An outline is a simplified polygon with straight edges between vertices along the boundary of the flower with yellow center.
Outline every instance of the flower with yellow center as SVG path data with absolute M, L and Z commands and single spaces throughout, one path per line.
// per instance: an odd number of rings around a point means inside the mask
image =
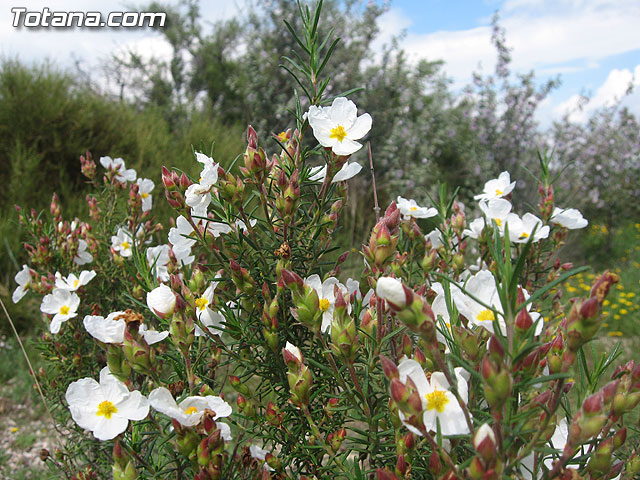
M 328 107 L 320 107 L 312 105 L 306 115 L 307 119 L 315 137 L 324 148 L 331 148 L 335 155 L 346 156 L 353 154 L 363 146 L 357 141 L 367 134 L 371 128 L 372 122 L 371 116 L 366 113 L 360 116 L 357 115 L 357 107 L 353 102 L 344 97 L 334 98 L 332 105 Z
M 65 397 L 73 419 L 80 427 L 93 432 L 94 436 L 100 440 L 111 440 L 126 430 L 130 420 L 142 420 L 148 415 L 149 407 L 148 400 L 138 391 L 130 391 L 125 384 L 112 375 L 106 366 L 100 373 L 100 383 L 91 378 L 84 378 L 70 384 L 67 389 Z
M 508 171 L 505 171 L 500 174 L 498 178 L 487 181 L 484 186 L 483 193 L 474 196 L 474 200 L 488 200 L 496 198 L 500 198 L 505 196 L 512 192 L 515 186 L 516 182 L 510 182 L 510 175 Z
M 408 378 L 412 380 L 416 387 L 422 402 L 423 413 L 422 418 L 426 431 L 435 431 L 439 428 L 443 435 L 457 435 L 470 433 L 461 407 L 458 401 L 450 390 L 450 386 L 443 372 L 432 372 L 428 379 L 419 363 L 414 360 L 403 357 L 398 365 L 399 379 L 402 383 L 406 383 Z M 468 384 L 469 374 L 461 368 L 455 368 L 454 372 L 460 396 L 465 403 L 468 401 Z M 401 410 L 400 418 L 408 429 L 417 434 L 422 435 L 419 430 L 405 422 L 406 417 Z
M 415 218 L 428 218 L 436 216 L 438 212 L 435 208 L 422 207 L 417 204 L 415 200 L 411 199 L 406 199 L 398 195 L 396 202 L 397 206 L 404 218 L 412 217 Z
M 71 291 L 75 291 L 89 283 L 96 275 L 95 271 L 90 271 L 84 270 L 77 276 L 73 273 L 69 274 L 67 277 L 63 277 L 59 272 L 56 272 L 55 277 L 55 287 L 59 289 Z
M 188 427 L 192 427 L 196 425 L 200 422 L 205 410 L 208 409 L 215 412 L 215 419 L 221 418 L 229 416 L 232 412 L 231 406 L 220 397 L 211 395 L 205 396 L 190 396 L 177 403 L 171 394 L 169 390 L 163 387 L 159 387 L 149 394 L 149 401 L 151 406 L 159 412 L 171 418 L 176 420 L 182 425 Z
M 73 317 L 77 316 L 77 311 L 80 301 L 80 299 L 77 294 L 60 288 L 55 288 L 51 294 L 46 295 L 43 299 L 40 309 L 43 313 L 54 315 L 51 321 L 50 328 L 51 333 L 55 334 L 59 332 L 62 323 Z
M 217 311 L 213 310 L 212 306 L 214 301 L 214 295 L 217 282 L 211 282 L 202 295 L 202 296 L 196 299 L 196 315 L 199 321 L 196 323 L 195 330 L 195 336 L 205 336 L 205 333 L 198 323 L 201 323 L 208 330 L 210 334 L 220 334 L 224 327 L 224 317 Z
M 334 277 L 331 277 L 322 282 L 316 273 L 304 279 L 304 283 L 315 290 L 318 296 L 319 302 L 318 308 L 322 313 L 322 317 L 321 332 L 330 331 L 330 326 L 332 322 L 336 296 L 335 289 L 339 289 L 346 298 L 349 290 Z M 351 304 L 347 304 L 347 309 L 350 314 L 351 311 Z
M 473 276 L 470 277 L 464 286 L 464 292 L 460 290 L 452 291 L 452 299 L 459 313 L 470 322 L 471 325 L 477 325 L 482 327 L 493 333 L 494 327 L 495 313 L 488 306 L 492 307 L 498 314 L 498 322 L 503 333 L 506 334 L 506 326 L 502 317 L 502 307 L 500 301 L 494 276 L 489 270 L 481 270 Z M 482 303 L 478 303 L 475 299 L 479 300 Z
M 15 276 L 15 280 L 18 285 L 14 291 L 12 295 L 12 300 L 15 304 L 22 299 L 26 294 L 30 286 L 31 280 L 31 275 L 30 270 L 27 265 L 23 265 L 22 270 L 18 272 Z
M 152 207 L 152 197 L 151 193 L 155 186 L 154 182 L 150 179 L 146 179 L 138 178 L 137 181 L 138 189 L 140 196 L 142 200 L 141 204 L 141 208 L 143 212 L 149 211 Z
M 133 236 L 126 227 L 120 227 L 117 231 L 116 235 L 112 236 L 111 239 L 112 244 L 111 246 L 112 250 L 118 253 L 121 257 L 127 258 L 132 255 Z

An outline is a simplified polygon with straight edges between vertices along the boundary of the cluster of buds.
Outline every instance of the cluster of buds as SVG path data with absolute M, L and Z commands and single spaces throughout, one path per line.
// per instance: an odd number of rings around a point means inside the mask
M 230 262 L 231 278 L 238 291 L 246 294 L 251 295 L 255 290 L 255 281 L 249 273 L 247 269 L 240 266 L 238 262 L 232 259 Z
M 583 301 L 574 301 L 571 310 L 561 324 L 566 333 L 566 339 L 569 350 L 575 352 L 583 345 L 592 339 L 600 327 L 601 323 L 601 319 L 599 314 L 603 303 L 610 289 L 611 285 L 618 283 L 619 277 L 615 274 L 610 272 L 606 272 L 595 279 L 588 299 Z
M 384 355 L 380 355 L 381 364 L 385 375 L 390 381 L 390 393 L 392 405 L 390 411 L 399 410 L 405 415 L 405 421 L 418 429 L 424 428 L 422 421 L 423 407 L 422 401 L 417 387 L 412 379 L 409 376 L 404 383 L 400 380 L 400 376 L 398 368 L 393 361 Z
M 363 251 L 366 259 L 369 265 L 374 271 L 374 273 L 383 271 L 386 264 L 395 257 L 396 249 L 398 241 L 398 233 L 400 218 L 400 212 L 395 202 L 392 202 L 385 212 L 384 216 L 380 219 L 374 227 L 371 234 L 368 246 L 363 244 Z
M 376 287 L 376 295 L 381 299 L 385 300 L 396 317 L 422 338 L 429 347 L 433 346 L 436 340 L 436 335 L 435 318 L 432 310 L 426 299 L 416 293 L 411 289 L 403 284 L 400 280 L 390 277 L 382 277 L 378 279 Z
M 296 129 L 293 131 L 288 129 L 275 136 L 277 139 L 284 147 L 280 155 L 280 163 L 284 165 L 285 164 L 293 159 L 295 165 L 297 165 L 300 158 L 299 143 L 300 132 Z M 274 154 L 274 162 L 277 162 L 277 158 Z
M 279 188 L 276 195 L 275 204 L 276 209 L 279 215 L 286 224 L 291 224 L 294 214 L 299 202 L 300 196 L 299 172 L 296 168 L 292 174 L 288 177 L 284 169 L 281 169 L 278 178 L 277 183 Z
M 232 205 L 241 206 L 244 200 L 244 193 L 245 185 L 241 178 L 237 177 L 230 173 L 224 171 L 220 166 L 218 168 L 219 181 L 218 179 L 220 197 Z
M 129 455 L 123 450 L 118 438 L 115 440 L 113 451 L 113 457 L 114 463 L 112 467 L 113 479 L 116 480 L 137 480 L 138 475 L 134 465 Z
M 162 168 L 162 181 L 165 188 L 165 195 L 168 202 L 172 207 L 177 209 L 186 208 L 185 195 L 185 191 L 193 182 L 183 173 L 179 175 L 176 172 L 170 171 L 164 166 Z
M 331 338 L 330 347 L 335 354 L 342 358 L 345 362 L 350 363 L 354 361 L 359 347 L 359 341 L 354 320 L 351 316 L 348 308 L 350 299 L 348 293 L 346 299 L 342 292 L 337 285 L 334 285 L 335 301 L 335 305 L 330 334 Z
M 221 431 L 217 426 L 214 420 L 215 412 L 207 409 L 204 413 L 202 420 L 199 427 L 204 436 L 199 442 L 195 450 L 197 463 L 201 469 L 194 475 L 194 480 L 217 480 L 222 478 L 223 463 L 224 457 L 224 440 L 221 435 Z
M 541 200 L 540 199 L 539 209 L 542 219 L 546 222 L 551 216 L 553 212 L 554 202 L 554 193 L 553 186 L 550 184 L 546 185 L 546 186 L 540 183 L 538 189 Z
M 269 160 L 264 150 L 258 146 L 258 139 L 256 131 L 252 126 L 248 126 L 247 135 L 248 144 L 244 154 L 244 167 L 239 167 L 243 175 L 258 184 L 262 184 L 269 175 L 273 164 Z
M 272 299 L 268 286 L 265 282 L 262 288 L 262 292 L 264 300 L 264 305 L 261 317 L 261 320 L 264 326 L 263 329 L 263 335 L 270 349 L 275 353 L 277 352 L 279 343 L 278 338 L 278 323 L 277 316 L 279 311 L 278 296 Z
M 297 274 L 286 269 L 283 269 L 279 282 L 279 286 L 288 288 L 291 292 L 295 309 L 292 309 L 292 313 L 298 321 L 309 328 L 312 332 L 317 333 L 321 330 L 323 312 L 320 308 L 318 295 L 315 289 L 304 283 L 303 279 Z
M 481 374 L 484 381 L 484 393 L 488 404 L 493 412 L 498 412 L 510 397 L 513 386 L 513 379 L 504 361 L 505 353 L 504 346 L 494 334 L 489 340 L 489 349 L 488 353 L 484 355 L 481 365 Z
M 95 196 L 87 195 L 86 197 L 86 201 L 88 205 L 89 209 L 89 214 L 90 218 L 96 222 L 100 221 L 101 217 L 101 211 Z
M 96 165 L 92 158 L 91 152 L 87 150 L 84 156 L 82 155 L 80 156 L 81 168 L 81 173 L 91 181 L 95 177 L 96 169 Z
M 501 466 L 501 462 L 498 457 L 498 451 L 495 433 L 489 424 L 484 424 L 477 429 L 473 438 L 473 445 L 477 453 L 473 458 L 467 470 L 470 477 L 475 480 L 496 480 L 500 478 L 499 473 Z
M 122 316 L 126 324 L 126 328 L 124 333 L 123 350 L 124 355 L 131 368 L 135 371 L 146 375 L 150 375 L 155 371 L 156 365 L 154 349 L 151 348 L 139 331 L 140 326 L 144 318 L 141 314 L 135 313 L 128 309 Z M 120 318 L 116 316 L 116 320 Z
M 288 372 L 287 377 L 291 395 L 291 400 L 294 405 L 301 407 L 305 407 L 309 405 L 310 391 L 313 382 L 311 372 L 305 364 L 302 354 L 299 348 L 287 342 L 286 346 L 282 351 L 285 362 L 288 368 Z

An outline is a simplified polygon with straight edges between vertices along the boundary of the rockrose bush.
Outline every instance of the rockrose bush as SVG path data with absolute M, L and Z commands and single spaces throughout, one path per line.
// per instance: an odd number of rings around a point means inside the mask
M 32 235 L 25 246 L 31 260 L 16 276 L 15 303 L 26 295 L 39 296 L 46 332 L 38 343 L 46 367 L 37 373 L 62 441 L 57 449 L 40 455 L 61 478 L 168 479 L 500 479 L 633 479 L 639 474 L 637 406 L 640 401 L 640 364 L 615 365 L 615 353 L 599 355 L 587 347 L 601 326 L 600 309 L 617 276 L 607 271 L 594 279 L 591 291 L 579 298 L 563 298 L 561 284 L 578 271 L 557 256 L 570 230 L 588 225 L 579 211 L 555 203 L 548 161 L 542 158 L 537 212 L 513 212 L 511 199 L 518 194 L 518 181 L 505 172 L 486 183 L 473 205 L 462 206 L 444 187 L 429 206 L 401 196 L 381 212 L 373 189 L 371 206 L 378 216 L 349 279 L 342 273 L 348 254 L 335 243 L 351 177 L 374 171 L 375 153 L 362 147 L 376 114 L 363 113 L 344 95 L 328 98 L 323 71 L 335 43 L 318 36 L 320 4 L 313 11 L 302 7 L 303 31 L 291 31 L 307 56 L 285 61 L 310 108 L 303 112 L 298 92 L 290 129 L 265 140 L 248 126 L 246 150 L 224 171 L 211 152 L 193 152 L 202 169 L 198 179 L 164 167 L 161 189 L 126 166 L 124 159 L 81 157 L 81 169 L 96 191 L 87 197 L 88 215 L 85 219 L 66 219 L 54 195 L 49 214 L 20 211 L 20 219 Z M 166 200 L 176 212 L 167 226 L 154 220 L 154 204 Z

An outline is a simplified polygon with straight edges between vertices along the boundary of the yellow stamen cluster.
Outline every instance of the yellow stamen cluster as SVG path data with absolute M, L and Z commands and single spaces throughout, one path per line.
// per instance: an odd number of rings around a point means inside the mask
M 486 309 L 482 311 L 477 315 L 477 320 L 480 321 L 494 321 L 495 317 L 493 312 L 490 309 Z
M 338 126 L 330 130 L 330 138 L 334 138 L 341 142 L 346 138 L 347 134 L 343 126 L 342 125 L 338 125 Z
M 121 243 L 121 247 L 124 249 L 129 249 L 130 247 L 130 243 L 126 241 L 124 241 Z
M 503 195 L 503 191 L 498 189 L 497 188 L 495 192 L 496 196 L 500 196 Z
M 208 304 L 209 303 L 208 299 L 204 297 L 200 297 L 195 300 L 196 306 L 198 310 L 203 311 Z
M 98 408 L 96 414 L 98 416 L 104 416 L 107 420 L 111 419 L 112 415 L 118 412 L 118 410 L 115 406 L 111 401 L 106 400 L 98 404 Z
M 63 315 L 68 315 L 70 311 L 70 310 L 69 306 L 65 305 L 64 304 L 61 308 L 60 306 L 60 314 Z
M 326 312 L 330 307 L 330 303 L 328 299 L 324 298 L 323 298 L 319 300 L 319 307 L 322 312 Z
M 184 412 L 185 414 L 192 415 L 198 412 L 197 408 L 194 406 L 189 406 Z
M 431 410 L 435 409 L 438 413 L 442 413 L 449 402 L 449 400 L 446 396 L 446 392 L 441 390 L 435 390 L 430 393 L 425 395 L 427 402 L 426 410 Z

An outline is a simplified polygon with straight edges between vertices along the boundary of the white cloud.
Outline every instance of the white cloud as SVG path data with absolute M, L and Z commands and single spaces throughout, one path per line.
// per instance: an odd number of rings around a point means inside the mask
M 586 103 L 584 97 L 578 95 L 574 95 L 554 108 L 554 114 L 557 116 L 563 116 L 568 114 L 571 121 L 578 122 L 583 122 L 587 121 L 591 113 L 604 107 L 613 106 L 622 99 L 622 104 L 628 107 L 637 114 L 640 114 L 640 92 L 637 91 L 640 86 L 640 65 L 636 65 L 634 72 L 628 69 L 615 69 L 610 72 L 604 83 L 600 86 L 592 97 Z M 635 87 L 636 91 L 629 95 L 627 95 L 630 86 Z
M 583 69 L 595 67 L 600 59 L 634 50 L 640 49 L 640 37 L 637 33 L 640 22 L 640 3 L 635 0 L 507 0 L 503 6 L 500 23 L 506 30 L 508 46 L 513 47 L 512 66 L 516 71 L 543 70 L 547 74 L 565 73 L 570 69 Z M 425 34 L 408 34 L 401 44 L 412 58 L 444 59 L 446 63 L 445 70 L 454 80 L 456 86 L 460 86 L 470 81 L 472 73 L 481 62 L 484 72 L 494 69 L 496 53 L 490 41 L 491 27 L 487 25 L 471 29 L 455 31 L 441 31 Z M 390 21 L 382 32 L 388 36 L 398 29 L 396 23 Z

